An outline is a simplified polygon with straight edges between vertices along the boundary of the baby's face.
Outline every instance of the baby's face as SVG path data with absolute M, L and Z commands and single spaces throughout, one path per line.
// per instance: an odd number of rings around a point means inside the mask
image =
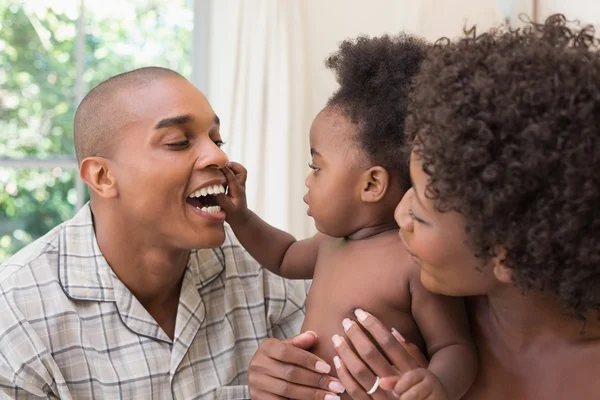
M 360 228 L 354 217 L 363 203 L 360 198 L 361 188 L 361 174 L 369 167 L 366 158 L 355 141 L 356 127 L 341 114 L 334 110 L 325 110 L 318 114 L 313 123 L 310 132 L 311 161 L 310 166 L 312 170 L 307 177 L 305 183 L 309 191 L 304 198 L 308 206 L 308 214 L 314 218 L 316 227 L 322 233 L 335 237 L 345 237 Z

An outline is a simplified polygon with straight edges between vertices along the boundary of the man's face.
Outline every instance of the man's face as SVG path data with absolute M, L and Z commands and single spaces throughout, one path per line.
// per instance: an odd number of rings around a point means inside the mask
M 211 196 L 193 198 L 194 193 L 204 188 L 204 194 L 214 192 L 215 185 L 219 192 L 226 182 L 221 169 L 228 161 L 226 154 L 220 148 L 222 141 L 219 131 L 219 121 L 205 96 L 185 79 L 178 77 L 165 77 L 143 87 L 121 93 L 119 98 L 131 116 L 119 133 L 117 148 L 111 161 L 111 170 L 117 182 L 118 195 L 116 199 L 118 212 L 127 226 L 127 230 L 142 240 L 141 246 L 161 246 L 178 249 L 214 248 L 223 242 L 225 213 L 211 206 L 216 204 Z

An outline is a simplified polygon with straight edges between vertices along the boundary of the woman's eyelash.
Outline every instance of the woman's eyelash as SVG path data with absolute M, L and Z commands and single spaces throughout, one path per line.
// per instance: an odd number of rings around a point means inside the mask
M 183 141 L 182 141 L 174 143 L 168 143 L 167 146 L 170 147 L 183 147 L 189 145 L 189 140 L 185 140 Z
M 408 212 L 409 216 L 415 221 L 422 223 L 423 221 L 415 215 L 411 207 L 410 209 L 409 207 Z
M 308 165 L 310 169 L 311 169 L 316 172 L 317 171 L 319 170 L 319 167 L 318 167 L 312 163 L 309 163 Z
M 222 147 L 227 143 L 221 140 L 216 140 L 214 141 L 213 141 L 217 147 L 221 148 Z

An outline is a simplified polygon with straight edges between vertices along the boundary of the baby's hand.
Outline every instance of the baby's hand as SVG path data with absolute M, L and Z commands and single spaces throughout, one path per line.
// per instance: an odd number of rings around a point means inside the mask
M 244 223 L 248 218 L 250 214 L 247 205 L 245 186 L 247 175 L 247 170 L 241 164 L 234 162 L 229 162 L 222 170 L 228 182 L 228 191 L 226 195 L 221 195 L 217 196 L 217 203 L 226 213 L 226 219 L 229 224 L 234 225 Z
M 417 368 L 409 371 L 400 376 L 385 377 L 381 380 L 380 387 L 387 391 L 391 391 L 394 395 L 400 399 L 423 400 L 448 400 L 448 396 L 443 386 L 437 377 L 426 368 Z

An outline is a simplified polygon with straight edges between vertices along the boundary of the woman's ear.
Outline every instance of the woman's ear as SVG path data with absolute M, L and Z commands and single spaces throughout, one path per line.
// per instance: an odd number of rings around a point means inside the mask
M 104 198 L 113 198 L 118 196 L 117 186 L 115 177 L 110 168 L 109 160 L 101 157 L 90 157 L 83 160 L 80 166 L 80 176 L 83 181 L 86 182 L 90 190 L 97 195 Z
M 375 166 L 370 168 L 362 175 L 361 196 L 361 201 L 371 203 L 377 202 L 384 198 L 389 188 L 390 182 L 390 176 L 387 170 L 380 166 Z
M 492 258 L 492 265 L 494 274 L 497 280 L 503 283 L 511 284 L 513 283 L 513 279 L 512 275 L 513 273 L 511 268 L 507 267 L 505 262 L 506 258 L 506 249 L 502 249 L 496 252 L 498 253 Z

